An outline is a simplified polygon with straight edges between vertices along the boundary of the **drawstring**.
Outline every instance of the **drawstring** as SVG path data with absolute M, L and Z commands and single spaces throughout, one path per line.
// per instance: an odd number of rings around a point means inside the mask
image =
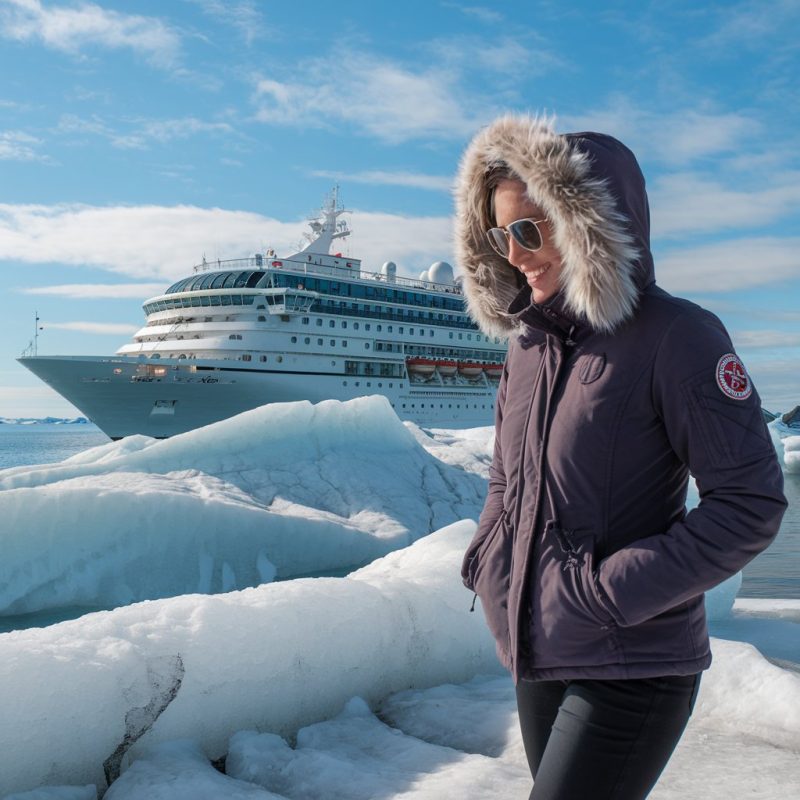
M 469 611 L 473 613 L 475 609 L 475 605 L 477 597 L 477 593 L 475 593 L 473 597 L 472 603 L 470 608 Z

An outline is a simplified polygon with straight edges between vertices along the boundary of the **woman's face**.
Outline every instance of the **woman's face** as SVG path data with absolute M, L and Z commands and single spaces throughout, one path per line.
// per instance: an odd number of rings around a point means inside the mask
M 562 267 L 561 256 L 553 241 L 552 230 L 549 221 L 538 222 L 544 245 L 538 251 L 532 252 L 522 247 L 513 236 L 509 236 L 509 249 L 508 262 L 522 273 L 531 289 L 533 301 L 540 304 L 548 300 L 558 291 Z M 527 218 L 538 220 L 545 220 L 545 212 L 528 198 L 525 186 L 522 182 L 512 179 L 503 179 L 494 190 L 495 225 L 504 227 L 517 220 Z

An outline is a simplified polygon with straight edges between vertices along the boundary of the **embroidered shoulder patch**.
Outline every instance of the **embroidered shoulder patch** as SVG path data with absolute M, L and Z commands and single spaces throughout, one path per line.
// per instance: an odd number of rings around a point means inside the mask
M 717 384 L 724 395 L 737 400 L 744 400 L 752 394 L 752 383 L 743 364 L 736 354 L 728 353 L 719 359 L 716 369 L 716 378 Z

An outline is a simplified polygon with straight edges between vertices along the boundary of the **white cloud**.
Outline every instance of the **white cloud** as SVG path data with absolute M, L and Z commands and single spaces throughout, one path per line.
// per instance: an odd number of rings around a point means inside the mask
M 160 283 L 131 283 L 129 284 L 67 284 L 24 288 L 18 289 L 22 294 L 65 297 L 76 299 L 142 299 L 161 293 L 165 286 Z
M 285 222 L 250 212 L 188 206 L 97 207 L 81 205 L 0 205 L 0 260 L 28 263 L 58 263 L 70 265 L 100 267 L 121 275 L 171 282 L 190 273 L 192 266 L 200 262 L 204 254 L 210 260 L 246 257 L 263 248 L 272 247 L 282 254 L 294 252 L 306 227 L 305 221 Z M 452 219 L 448 217 L 418 217 L 366 212 L 353 212 L 354 233 L 345 245 L 348 253 L 363 260 L 365 269 L 378 269 L 385 260 L 395 260 L 400 271 L 413 276 L 437 259 L 452 260 Z
M 454 176 L 441 176 L 416 173 L 375 170 L 356 172 L 344 172 L 320 170 L 316 170 L 309 173 L 313 176 L 351 183 L 400 186 L 437 191 L 449 192 L 453 189 Z
M 230 124 L 222 122 L 208 122 L 193 117 L 151 121 L 147 122 L 139 129 L 130 134 L 118 134 L 111 137 L 112 145 L 127 149 L 145 149 L 150 141 L 154 141 L 163 144 L 176 139 L 184 139 L 200 133 L 225 134 L 230 134 L 235 131 Z
M 121 323 L 108 323 L 85 321 L 78 321 L 57 323 L 43 321 L 43 326 L 44 330 L 55 329 L 72 331 L 76 331 L 84 333 L 100 335 L 131 335 L 137 331 L 140 326 L 132 325 Z
M 667 251 L 656 260 L 656 273 L 659 283 L 669 291 L 679 292 L 717 293 L 728 292 L 793 280 L 800 278 L 800 238 L 761 237 L 732 240 L 683 249 Z
M 480 6 L 463 6 L 453 3 L 448 3 L 448 7 L 456 8 L 464 14 L 475 18 L 484 23 L 491 24 L 503 22 L 504 18 L 503 15 L 496 11 L 486 7 Z
M 173 65 L 180 50 L 180 40 L 178 34 L 158 18 L 124 14 L 88 2 L 76 7 L 45 5 L 39 0 L 2 0 L 0 7 L 0 36 L 21 42 L 39 41 L 47 47 L 72 54 L 79 54 L 84 47 L 94 45 L 112 49 L 130 49 L 142 55 L 155 65 L 165 68 Z
M 23 161 L 48 161 L 47 157 L 40 154 L 37 149 L 42 143 L 40 139 L 20 131 L 7 131 L 0 132 L 0 160 Z
M 245 41 L 249 45 L 256 39 L 264 35 L 263 18 L 256 5 L 252 0 L 241 0 L 237 2 L 218 0 L 186 0 L 189 2 L 200 7 L 205 14 L 223 23 L 230 25 L 239 31 Z
M 739 178 L 736 189 L 723 185 L 720 181 L 695 173 L 675 173 L 656 179 L 650 192 L 654 237 L 725 230 L 751 231 L 762 225 L 769 225 L 800 208 L 800 174 L 785 171 L 781 173 L 761 175 L 756 189 L 751 188 Z
M 701 158 L 739 152 L 746 141 L 759 138 L 764 128 L 761 122 L 745 114 L 734 112 L 718 112 L 712 109 L 696 108 L 684 108 L 666 113 L 656 113 L 645 109 L 623 96 L 617 96 L 605 107 L 579 115 L 561 117 L 559 127 L 565 130 L 595 130 L 613 135 L 625 143 L 643 160 L 650 158 L 671 166 L 682 165 Z
M 411 69 L 388 60 L 352 53 L 346 58 L 320 58 L 304 61 L 300 74 L 285 82 L 263 77 L 256 81 L 255 99 L 258 120 L 271 124 L 324 127 L 329 121 L 353 124 L 363 132 L 395 145 L 415 138 L 461 139 L 472 133 L 480 123 L 494 115 L 490 103 L 484 100 L 468 102 L 457 71 L 431 67 Z
M 88 119 L 72 114 L 64 114 L 60 117 L 57 129 L 62 134 L 84 133 L 105 137 L 116 147 L 123 149 L 147 149 L 152 142 L 164 144 L 177 139 L 185 139 L 199 134 L 226 135 L 235 135 L 236 131 L 233 126 L 225 122 L 209 122 L 192 117 L 157 120 L 137 120 L 138 127 L 126 133 L 118 132 L 97 114 Z
M 796 332 L 764 329 L 766 330 L 733 331 L 731 335 L 733 341 L 737 348 L 748 349 L 765 349 L 791 347 L 800 347 L 800 333 Z

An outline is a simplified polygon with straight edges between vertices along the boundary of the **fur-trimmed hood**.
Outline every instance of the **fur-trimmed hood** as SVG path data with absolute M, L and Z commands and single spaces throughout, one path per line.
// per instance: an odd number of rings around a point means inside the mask
M 486 175 L 491 168 L 505 163 L 526 184 L 529 197 L 546 212 L 562 257 L 560 301 L 567 313 L 600 332 L 610 332 L 634 313 L 641 289 L 654 281 L 653 262 L 649 247 L 649 211 L 644 179 L 633 153 L 613 137 L 593 132 L 557 134 L 550 120 L 535 117 L 508 115 L 497 120 L 475 136 L 462 157 L 456 185 L 456 257 L 463 274 L 463 285 L 471 315 L 488 334 L 507 336 L 519 325 L 515 315 L 507 313 L 509 304 L 526 284 L 520 272 L 490 248 L 484 232 L 495 223 L 490 217 Z

